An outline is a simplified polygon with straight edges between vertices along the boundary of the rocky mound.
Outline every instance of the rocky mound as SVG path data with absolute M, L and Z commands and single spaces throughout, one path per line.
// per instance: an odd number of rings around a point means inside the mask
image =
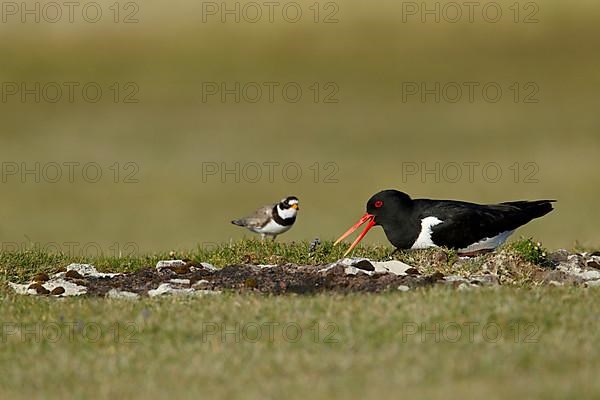
M 18 294 L 45 295 L 62 297 L 84 295 L 117 298 L 136 298 L 142 296 L 218 294 L 225 290 L 241 292 L 257 292 L 277 295 L 289 293 L 306 294 L 326 292 L 348 293 L 353 292 L 378 292 L 394 290 L 404 291 L 420 287 L 443 285 L 463 289 L 528 282 L 532 284 L 590 286 L 600 286 L 600 254 L 572 254 L 561 250 L 548 256 L 550 265 L 544 267 L 525 262 L 514 254 L 501 251 L 481 260 L 461 259 L 444 269 L 418 268 L 396 260 L 381 262 L 358 258 L 346 258 L 327 265 L 232 265 L 218 269 L 209 264 L 177 260 L 159 261 L 155 267 L 150 267 L 130 273 L 99 273 L 94 266 L 86 264 L 71 264 L 64 270 L 50 276 L 46 274 L 37 274 L 29 284 L 8 283 Z

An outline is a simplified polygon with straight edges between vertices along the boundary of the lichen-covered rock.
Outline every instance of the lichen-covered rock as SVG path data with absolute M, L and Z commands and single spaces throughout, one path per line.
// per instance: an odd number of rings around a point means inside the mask
M 184 267 L 188 264 L 186 262 L 182 260 L 177 259 L 175 260 L 164 260 L 158 261 L 155 268 L 159 271 L 163 270 L 164 269 L 171 269 L 174 267 Z
M 84 264 L 74 263 L 66 266 L 67 273 L 70 271 L 74 271 L 78 273 L 84 277 L 96 277 L 100 278 L 107 277 L 113 277 L 120 274 L 116 273 L 99 273 L 95 266 L 88 264 Z
M 47 281 L 42 283 L 38 282 L 35 282 L 31 284 L 21 284 L 9 282 L 9 286 L 18 294 L 25 294 L 34 295 L 38 294 L 43 295 L 53 294 L 59 297 L 78 296 L 86 293 L 86 287 L 74 283 L 63 279 L 65 278 L 53 276 Z
M 587 267 L 596 269 L 600 269 L 600 257 L 598 256 L 591 256 L 589 260 L 587 260 L 586 265 Z
M 596 257 L 585 253 L 583 254 L 572 254 L 568 256 L 566 260 L 559 263 L 556 268 L 568 275 L 579 278 L 584 281 L 592 281 L 600 279 L 600 270 L 596 266 Z
M 401 275 L 403 276 L 408 275 L 407 271 L 413 268 L 413 267 L 405 263 L 395 260 L 390 261 L 380 262 L 374 262 L 373 264 L 375 268 L 375 272 L 387 272 L 392 273 L 396 275 Z
M 267 264 L 245 263 L 217 269 L 210 264 L 183 260 L 164 260 L 152 266 L 121 274 L 99 273 L 94 266 L 87 264 L 72 264 L 60 272 L 46 277 L 42 273 L 36 274 L 33 281 L 25 284 L 8 283 L 16 293 L 32 295 L 52 295 L 61 297 L 85 294 L 92 296 L 112 298 L 137 298 L 146 296 L 215 294 L 223 290 L 242 292 L 254 292 L 277 295 L 289 293 L 307 294 L 333 292 L 344 293 L 359 292 L 406 291 L 414 288 L 446 285 L 454 289 L 463 290 L 504 285 L 532 286 L 539 285 L 591 287 L 600 286 L 600 256 L 596 254 L 580 253 L 566 254 L 562 251 L 552 253 L 550 263 L 536 264 L 516 252 L 506 249 L 479 257 L 460 259 L 440 249 L 436 252 L 417 252 L 402 255 L 403 260 L 377 261 L 364 258 L 345 258 L 326 265 Z
M 386 261 L 384 262 L 372 261 L 365 258 L 345 258 L 318 270 L 325 273 L 337 266 L 343 266 L 346 274 L 351 275 L 356 275 L 362 273 L 369 275 L 372 275 L 378 273 L 389 273 L 400 276 L 404 276 L 415 273 L 415 268 L 407 264 L 397 260 Z
M 166 295 L 172 295 L 179 296 L 183 295 L 187 296 L 192 295 L 196 295 L 219 294 L 221 291 L 201 290 L 197 290 L 193 288 L 179 288 L 175 287 L 170 283 L 161 283 L 158 288 L 148 291 L 148 297 L 154 297 Z
M 161 283 L 156 289 L 148 290 L 148 296 L 153 297 L 165 295 L 169 294 L 170 295 L 189 295 L 194 293 L 194 289 L 190 288 L 179 288 L 175 287 L 170 283 Z
M 548 260 L 556 265 L 562 262 L 566 262 L 570 253 L 566 250 L 564 249 L 560 249 L 554 252 L 553 252 L 548 255 Z

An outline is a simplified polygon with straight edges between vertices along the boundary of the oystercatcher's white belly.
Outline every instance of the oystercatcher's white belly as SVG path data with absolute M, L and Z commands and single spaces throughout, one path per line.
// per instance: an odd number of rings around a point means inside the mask
M 470 245 L 465 248 L 457 250 L 459 253 L 463 252 L 473 252 L 483 250 L 492 250 L 503 244 L 514 232 L 514 230 L 510 230 L 501 233 L 493 237 L 489 238 L 485 238 L 475 243 Z

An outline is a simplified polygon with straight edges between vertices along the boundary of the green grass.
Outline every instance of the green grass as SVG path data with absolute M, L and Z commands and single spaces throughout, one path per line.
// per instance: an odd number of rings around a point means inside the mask
M 61 299 L 13 295 L 8 289 L 0 290 L 0 347 L 0 398 L 20 399 L 33 398 L 226 398 L 395 398 L 399 395 L 415 398 L 501 399 L 517 396 L 543 399 L 596 398 L 600 393 L 596 377 L 600 370 L 599 330 L 600 291 L 596 289 L 536 287 L 527 280 L 530 268 L 537 267 L 526 260 L 537 243 L 528 238 L 509 245 L 502 251 L 508 264 L 497 271 L 505 286 L 462 292 L 443 287 L 370 295 L 272 296 L 228 293 L 196 298 L 144 298 L 134 301 L 87 298 Z M 121 258 L 80 258 L 36 252 L 0 253 L 2 280 L 25 280 L 41 270 L 51 272 L 71 262 L 91 262 L 105 270 L 127 271 L 154 264 L 157 260 L 171 256 L 211 262 L 218 266 L 240 263 L 326 263 L 339 258 L 346 247 L 325 243 L 313 253 L 308 253 L 308 243 L 287 244 L 251 240 L 220 245 L 209 251 L 201 248 L 185 252 Z M 476 273 L 483 260 L 464 265 L 451 250 L 399 252 L 393 256 L 418 266 L 423 272 Z M 389 247 L 367 246 L 357 248 L 355 255 L 387 260 Z
M 216 245 L 210 248 L 198 247 L 194 250 L 121 257 L 104 256 L 76 257 L 61 253 L 48 253 L 36 249 L 14 252 L 0 252 L 0 282 L 28 280 L 39 272 L 53 273 L 71 263 L 91 263 L 102 271 L 119 272 L 129 272 L 156 265 L 156 261 L 175 258 L 210 263 L 218 267 L 243 264 L 273 264 L 280 265 L 288 263 L 303 265 L 322 265 L 341 259 L 348 247 L 347 243 L 336 246 L 330 241 L 322 242 L 312 250 L 309 242 L 286 243 L 268 240 L 247 239 Z M 375 245 L 357 246 L 350 256 L 355 257 L 364 257 L 378 261 L 396 259 L 414 266 L 424 273 L 442 272 L 446 274 L 459 274 L 466 275 L 479 272 L 482 264 L 493 257 L 496 253 L 458 263 L 459 259 L 455 251 L 448 249 L 435 249 L 393 252 L 392 247 Z M 530 239 L 521 239 L 506 245 L 505 250 L 514 256 L 516 262 L 512 266 L 513 270 L 528 270 L 538 265 L 546 265 L 545 252 L 539 244 Z
M 340 259 L 347 248 L 347 243 L 335 247 L 331 241 L 322 243 L 311 252 L 309 242 L 287 243 L 249 239 L 216 245 L 209 248 L 199 246 L 195 250 L 157 253 L 138 256 L 113 257 L 109 256 L 76 257 L 62 253 L 48 253 L 36 249 L 14 252 L 0 252 L 0 279 L 9 280 L 21 280 L 32 276 L 38 272 L 53 272 L 71 263 L 91 263 L 103 271 L 128 272 L 136 270 L 143 267 L 154 266 L 157 261 L 176 258 L 201 262 L 207 262 L 219 267 L 238 264 L 278 264 L 291 263 L 305 265 L 318 265 L 332 262 Z M 384 259 L 393 252 L 391 248 L 384 246 L 372 246 L 359 246 L 352 254 L 356 257 L 366 257 L 376 260 Z
M 508 246 L 509 249 L 521 255 L 525 260 L 538 265 L 548 265 L 547 250 L 542 247 L 541 243 L 533 241 L 530 237 L 529 239 L 520 240 L 512 243 Z
M 502 399 L 512 397 L 548 399 L 575 398 L 598 398 L 600 386 L 595 378 L 600 372 L 599 328 L 600 290 L 544 288 L 531 290 L 505 289 L 460 292 L 439 288 L 412 292 L 377 295 L 271 297 L 248 295 L 225 295 L 216 297 L 147 299 L 133 302 L 95 299 L 55 299 L 8 296 L 1 301 L 0 316 L 4 329 L 0 359 L 0 397 L 13 399 L 40 398 L 232 398 L 395 398 L 399 396 L 417 398 Z M 303 332 L 296 342 L 292 340 L 299 327 Z M 286 337 L 281 328 L 291 326 Z M 56 331 L 65 336 L 55 341 Z M 263 337 L 256 340 L 259 326 Z M 272 341 L 267 327 L 273 326 Z M 503 334 L 495 340 L 497 329 Z
M 506 264 L 494 265 L 505 287 L 466 292 L 438 288 L 380 295 L 259 296 L 227 293 L 219 297 L 147 299 L 132 302 L 101 299 L 53 299 L 15 296 L 5 288 L 6 281 L 26 281 L 39 271 L 53 272 L 72 262 L 91 262 L 104 271 L 132 271 L 172 256 L 210 262 L 218 266 L 234 263 L 326 263 L 339 258 L 348 244 L 332 249 L 330 241 L 358 219 L 370 194 L 385 188 L 398 188 L 416 197 L 449 198 L 480 202 L 557 198 L 556 211 L 518 230 L 525 237 L 534 236 L 550 248 L 599 248 L 600 236 L 596 219 L 600 182 L 595 162 L 600 158 L 598 4 L 590 0 L 539 2 L 539 24 L 516 24 L 511 21 L 511 1 L 501 2 L 505 17 L 501 23 L 402 23 L 402 2 L 340 1 L 339 24 L 290 23 L 203 24 L 200 1 L 180 0 L 168 6 L 158 1 L 141 2 L 139 24 L 87 23 L 0 24 L 3 82 L 99 82 L 105 93 L 101 103 L 9 101 L 1 103 L 2 138 L 0 160 L 30 168 L 37 163 L 97 162 L 104 174 L 99 183 L 88 183 L 78 174 L 73 182 L 52 183 L 12 176 L 1 182 L 0 242 L 4 251 L 0 252 L 0 399 L 63 398 L 315 398 L 539 399 L 599 398 L 599 290 L 533 287 L 530 271 L 545 258 L 534 242 L 522 241 L 506 248 Z M 300 82 L 305 94 L 301 103 L 202 103 L 202 82 L 220 82 Z M 228 221 L 291 193 L 300 197 L 301 209 L 296 226 L 274 243 L 240 240 L 249 234 Z M 309 334 L 295 344 L 276 335 L 274 341 L 202 341 L 207 324 L 271 323 L 296 323 L 304 330 L 337 326 L 335 343 L 314 342 Z M 505 92 L 501 102 L 402 102 L 402 82 L 498 82 Z M 536 343 L 508 335 L 493 344 L 479 335 L 453 343 L 412 334 L 403 342 L 403 333 L 415 326 L 431 330 L 454 323 L 495 323 L 506 333 L 519 326 L 537 328 Z M 260 182 L 202 177 L 202 162 L 234 163 L 295 162 L 303 168 L 300 182 L 285 181 L 279 168 L 271 183 L 264 168 Z M 470 182 L 466 168 L 458 182 L 417 175 L 404 179 L 401 168 L 406 161 L 431 168 L 437 163 L 498 163 L 504 172 L 499 182 L 485 181 L 479 168 Z M 462 264 L 453 252 L 423 251 L 393 255 L 425 272 L 475 274 L 489 257 Z M 104 335 L 97 341 L 85 339 L 78 330 L 72 339 L 53 341 L 35 331 L 53 323 L 83 327 L 97 323 Z M 391 251 L 381 229 L 373 229 L 353 255 L 382 259 Z M 314 83 L 335 82 L 340 87 L 338 104 L 313 103 L 307 87 Z M 133 81 L 140 87 L 138 104 L 112 103 L 108 86 Z M 513 103 L 510 85 L 534 82 L 540 87 L 538 104 Z M 123 183 L 126 162 L 138 165 L 137 183 Z M 135 343 L 127 342 L 123 331 L 115 341 L 114 325 L 135 328 Z M 335 163 L 337 183 L 325 183 L 325 163 Z M 308 242 L 318 236 L 326 243 L 313 254 L 308 254 Z M 536 182 L 526 181 L 530 161 L 537 165 Z M 114 0 L 98 0 L 108 20 Z M 98 245 L 105 256 L 95 256 L 85 251 L 86 245 Z M 116 184 L 111 166 L 118 162 L 122 178 Z M 7 334 L 15 326 L 33 334 Z M 305 13 L 314 0 L 301 0 Z M 64 252 L 43 252 L 49 244 Z M 66 251 L 70 243 L 77 243 L 77 252 Z

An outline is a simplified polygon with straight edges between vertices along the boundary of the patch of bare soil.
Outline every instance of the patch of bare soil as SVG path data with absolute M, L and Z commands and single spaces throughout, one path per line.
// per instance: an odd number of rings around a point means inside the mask
M 325 266 L 300 266 L 294 265 L 272 266 L 233 265 L 216 270 L 211 270 L 198 266 L 189 265 L 193 268 L 168 268 L 160 270 L 150 268 L 109 278 L 88 278 L 80 284 L 87 287 L 87 293 L 91 295 L 104 296 L 112 289 L 145 295 L 151 290 L 165 283 L 177 288 L 190 288 L 217 291 L 230 290 L 238 292 L 257 292 L 276 295 L 289 293 L 308 294 L 326 292 L 348 293 L 353 292 L 380 292 L 391 289 L 397 290 L 398 286 L 406 286 L 410 288 L 430 286 L 444 276 L 438 273 L 428 276 L 410 274 L 402 276 L 387 272 L 367 274 L 359 272 L 354 275 L 346 274 L 344 265 L 337 265 L 325 270 Z

